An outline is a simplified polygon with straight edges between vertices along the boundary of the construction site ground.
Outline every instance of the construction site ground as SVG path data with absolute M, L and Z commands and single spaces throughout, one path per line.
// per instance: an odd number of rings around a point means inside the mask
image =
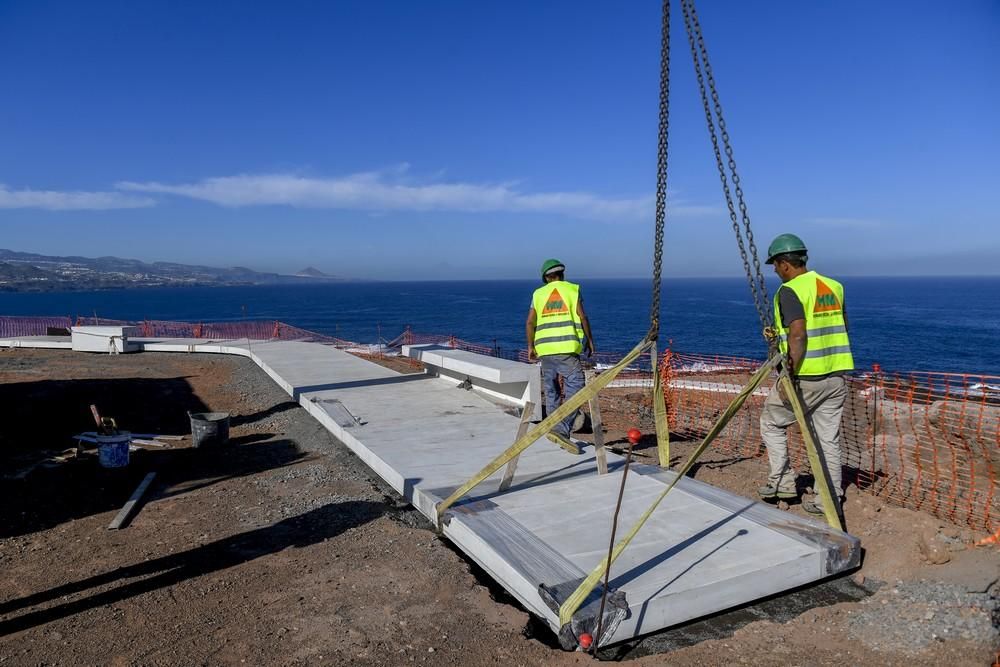
M 434 534 L 432 527 L 247 359 L 212 355 L 148 353 L 114 356 L 23 349 L 0 352 L 0 391 L 5 417 L 0 440 L 0 664 L 65 665 L 327 664 L 332 665 L 589 665 L 591 656 L 560 651 L 547 627 L 535 622 L 492 580 Z M 921 513 L 888 505 L 851 487 L 845 508 L 849 530 L 861 538 L 866 557 L 858 574 L 610 649 L 603 657 L 645 665 L 852 665 L 989 665 L 996 659 L 1000 554 L 995 547 L 972 547 L 979 535 Z M 186 435 L 169 446 L 135 452 L 127 469 L 99 468 L 95 455 L 74 456 L 71 435 L 92 429 L 91 402 L 132 432 Z M 766 457 L 731 459 L 707 453 L 694 471 L 695 478 L 752 497 L 766 472 Z M 220 449 L 191 448 L 187 411 L 228 411 L 232 416 L 231 445 Z M 148 471 L 159 473 L 135 519 L 123 530 L 107 530 L 108 524 Z M 673 456 L 684 457 L 694 445 L 674 442 Z M 611 431 L 608 440 L 622 446 L 621 432 Z M 638 455 L 650 459 L 647 442 Z

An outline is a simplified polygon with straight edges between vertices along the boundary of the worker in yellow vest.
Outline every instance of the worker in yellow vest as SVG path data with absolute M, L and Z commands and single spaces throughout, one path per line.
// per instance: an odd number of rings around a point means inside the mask
M 832 493 L 840 502 L 843 498 L 840 435 L 842 413 L 848 392 L 844 375 L 854 368 L 849 338 L 843 286 L 838 282 L 807 269 L 807 248 L 800 238 L 791 234 L 780 234 L 769 246 L 767 264 L 772 264 L 782 283 L 774 298 L 774 317 L 779 351 L 785 356 L 789 372 L 798 382 L 807 417 L 811 421 L 818 444 L 820 457 L 828 471 Z M 761 435 L 768 452 L 770 471 L 767 484 L 759 488 L 759 495 L 766 500 L 798 498 L 795 480 L 796 476 L 789 463 L 786 428 L 797 421 L 787 400 L 775 386 L 765 401 L 760 421 Z M 817 497 L 802 501 L 803 509 L 814 514 L 825 513 Z M 812 471 L 816 477 L 822 471 Z
M 526 322 L 526 332 L 529 361 L 541 360 L 542 381 L 546 399 L 547 414 L 553 413 L 562 403 L 558 376 L 563 378 L 563 393 L 567 399 L 582 389 L 585 382 L 579 355 L 585 350 L 590 357 L 595 351 L 589 322 L 584 309 L 579 285 L 564 281 L 565 267 L 558 259 L 548 259 L 542 264 L 541 275 L 544 285 L 534 291 Z M 574 412 L 556 426 L 548 436 L 552 440 L 568 451 L 579 454 L 583 452 L 569 437 L 578 412 Z

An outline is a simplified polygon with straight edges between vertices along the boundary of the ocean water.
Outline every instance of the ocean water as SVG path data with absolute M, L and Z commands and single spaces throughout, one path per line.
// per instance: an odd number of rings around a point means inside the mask
M 341 283 L 321 285 L 202 288 L 169 288 L 61 293 L 0 293 L 0 315 L 95 315 L 115 319 L 149 319 L 195 321 L 221 321 L 247 319 L 276 319 L 314 331 L 364 343 L 396 337 L 408 325 L 417 333 L 451 334 L 466 340 L 512 349 L 524 347 L 524 321 L 535 281 L 469 281 L 465 282 L 421 282 Z M 889 371 L 928 370 L 1000 375 L 1000 278 L 844 278 L 853 345 L 859 369 L 878 363 Z M 766 353 L 745 279 L 669 279 L 664 282 L 660 334 L 679 352 L 761 357 Z M 651 288 L 649 280 L 580 280 L 598 351 L 626 352 L 647 332 Z

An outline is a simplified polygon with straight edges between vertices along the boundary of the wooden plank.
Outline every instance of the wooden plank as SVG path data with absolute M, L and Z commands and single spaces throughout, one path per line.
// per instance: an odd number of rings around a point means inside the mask
M 151 440 L 140 438 L 134 438 L 134 437 L 130 440 L 130 444 L 151 446 L 168 448 L 171 447 L 167 443 Z
M 599 474 L 602 475 L 607 474 L 608 468 L 606 450 L 604 445 L 603 426 L 599 404 L 599 396 L 595 395 L 593 399 L 589 401 L 589 406 L 592 429 Z M 585 384 L 590 384 L 594 377 L 594 369 L 587 369 L 585 372 Z
M 514 442 L 521 439 L 527 431 L 530 424 L 531 416 L 533 415 L 535 406 L 531 401 L 527 401 L 523 409 L 519 426 Z M 520 455 L 511 459 L 507 465 L 499 487 L 499 491 L 505 491 L 510 488 L 517 466 Z
M 103 432 L 103 423 L 97 407 L 95 404 L 91 404 L 90 407 L 91 412 L 97 426 L 98 432 Z
M 156 472 L 149 472 L 140 483 L 132 495 L 113 520 L 108 526 L 109 531 L 122 528 L 128 520 L 135 509 L 137 504 L 152 482 L 156 475 Z

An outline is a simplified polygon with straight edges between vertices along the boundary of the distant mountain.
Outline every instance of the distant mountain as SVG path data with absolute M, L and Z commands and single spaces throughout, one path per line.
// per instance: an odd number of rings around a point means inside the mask
M 312 282 L 325 282 L 339 279 L 310 268 L 294 276 L 261 272 L 244 267 L 221 268 L 165 262 L 148 263 L 137 260 L 110 256 L 95 258 L 72 256 L 66 257 L 50 256 L 0 249 L 0 291 L 70 291 L 162 286 L 304 284 Z
M 294 274 L 298 277 L 309 278 L 315 278 L 325 280 L 340 280 L 340 278 L 325 273 L 313 267 L 308 267 Z

